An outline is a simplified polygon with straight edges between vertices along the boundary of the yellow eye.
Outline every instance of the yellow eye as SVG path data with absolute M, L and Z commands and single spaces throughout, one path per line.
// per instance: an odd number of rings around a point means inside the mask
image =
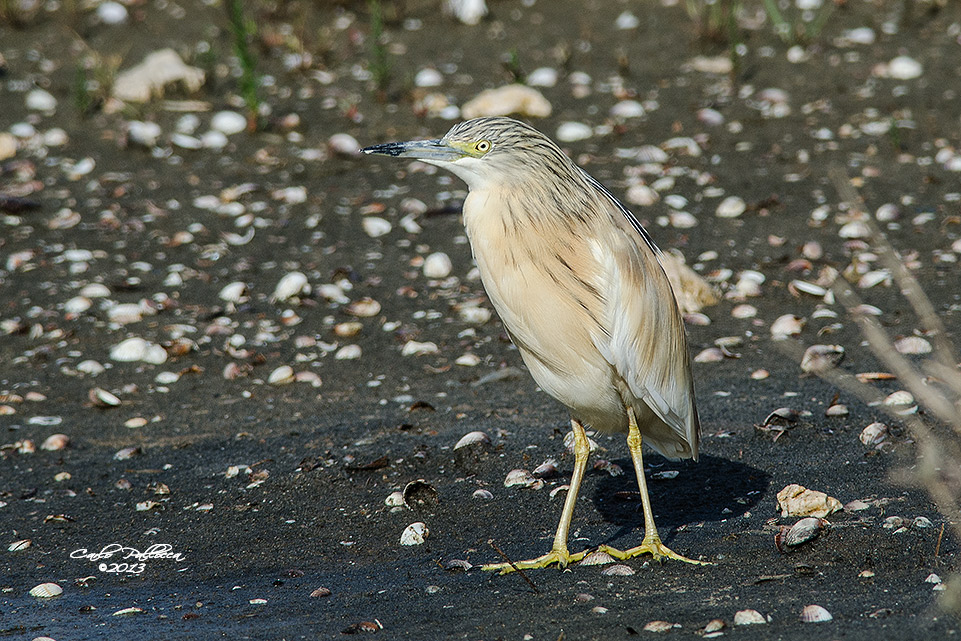
M 482 154 L 486 153 L 490 150 L 492 146 L 490 142 L 486 140 L 483 140 L 475 143 L 474 147 L 475 151 Z

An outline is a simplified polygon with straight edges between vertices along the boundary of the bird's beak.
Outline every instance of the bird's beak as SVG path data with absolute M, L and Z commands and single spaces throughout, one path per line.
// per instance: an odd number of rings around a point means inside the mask
M 387 143 L 368 147 L 361 150 L 363 153 L 389 156 L 394 157 L 403 157 L 415 159 L 427 162 L 453 162 L 465 156 L 463 152 L 452 146 L 442 139 L 427 140 Z

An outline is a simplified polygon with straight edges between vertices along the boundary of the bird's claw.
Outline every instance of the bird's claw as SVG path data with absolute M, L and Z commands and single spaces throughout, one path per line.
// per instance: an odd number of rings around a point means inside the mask
M 571 554 L 565 549 L 561 550 L 554 550 L 540 557 L 533 559 L 521 561 L 490 564 L 486 564 L 482 566 L 482 570 L 486 571 L 497 572 L 502 575 L 506 574 L 519 570 L 538 569 L 547 567 L 556 563 L 562 569 L 566 568 L 569 564 L 578 562 L 583 559 L 587 552 L 583 551 L 575 554 Z
M 617 549 L 607 545 L 601 545 L 597 551 L 603 551 L 620 560 L 624 560 L 645 554 L 651 554 L 654 560 L 659 562 L 666 559 L 670 559 L 696 565 L 714 565 L 710 562 L 692 559 L 676 553 L 662 543 L 659 537 L 655 536 L 649 537 L 646 535 L 641 545 L 624 550 Z

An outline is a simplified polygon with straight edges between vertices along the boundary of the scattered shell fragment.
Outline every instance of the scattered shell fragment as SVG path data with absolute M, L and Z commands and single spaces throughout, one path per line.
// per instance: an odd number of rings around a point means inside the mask
M 347 305 L 345 311 L 354 316 L 361 318 L 367 318 L 376 316 L 381 312 L 382 306 L 378 301 L 368 297 L 364 297 Z
M 579 565 L 591 566 L 596 565 L 605 565 L 615 563 L 615 558 L 608 553 L 600 550 L 597 550 L 586 555 L 580 563 Z
M 439 352 L 439 348 L 434 342 L 421 342 L 412 340 L 405 343 L 401 351 L 403 356 L 420 356 Z
M 543 481 L 534 477 L 528 470 L 522 469 L 513 469 L 506 477 L 504 483 L 504 487 L 508 487 L 518 486 L 539 488 L 543 486 Z
M 557 129 L 556 134 L 557 139 L 562 142 L 573 142 L 587 139 L 593 136 L 593 129 L 587 124 L 578 122 L 568 121 L 560 124 Z
M 811 490 L 797 484 L 790 484 L 777 493 L 777 504 L 782 517 L 795 516 L 812 516 L 822 518 L 842 508 L 840 501 L 822 492 Z
M 137 607 L 129 607 L 118 610 L 111 615 L 114 616 L 129 616 L 137 614 L 141 614 L 145 611 L 141 608 Z
M 903 55 L 894 58 L 886 65 L 886 73 L 881 74 L 893 79 L 906 80 L 917 78 L 921 76 L 923 72 L 923 67 L 921 63 L 908 56 Z
M 400 544 L 407 546 L 419 545 L 424 543 L 429 534 L 429 528 L 422 522 L 415 522 L 406 527 L 400 538 Z
M 63 589 L 56 583 L 42 583 L 32 588 L 29 592 L 30 595 L 39 598 L 48 598 L 58 596 L 63 593 Z
M 19 540 L 12 543 L 7 548 L 9 552 L 14 552 L 26 550 L 28 548 L 32 545 L 32 541 L 29 539 L 22 539 L 24 540 Z
M 831 621 L 833 618 L 831 614 L 824 608 L 818 605 L 807 605 L 802 611 L 800 615 L 800 621 L 807 623 L 817 623 Z
M 173 49 L 168 48 L 149 53 L 141 63 L 118 74 L 112 85 L 112 96 L 122 101 L 142 103 L 148 102 L 152 97 L 162 95 L 164 88 L 171 83 L 182 83 L 190 91 L 196 91 L 204 83 L 205 75 L 203 69 L 187 66 Z
M 121 405 L 122 403 L 121 399 L 114 394 L 108 391 L 98 387 L 89 390 L 88 397 L 94 406 L 104 408 L 117 407 Z
M 737 196 L 729 196 L 722 201 L 718 206 L 715 213 L 717 217 L 724 218 L 734 218 L 738 217 L 746 211 L 746 204 L 744 200 Z
M 373 216 L 365 216 L 362 221 L 362 227 L 367 235 L 372 238 L 378 238 L 391 232 L 392 228 L 392 224 L 384 218 Z
M 402 494 L 405 507 L 413 511 L 424 509 L 436 505 L 439 501 L 439 495 L 435 487 L 423 479 L 418 479 L 408 483 L 405 487 Z
M 334 358 L 337 360 L 352 360 L 359 359 L 362 355 L 362 348 L 356 344 L 350 344 L 342 347 L 335 352 Z
M 240 303 L 246 300 L 246 295 L 247 288 L 246 283 L 239 281 L 235 281 L 223 287 L 220 291 L 218 295 L 221 300 L 231 303 Z
M 771 335 L 774 340 L 781 340 L 800 334 L 805 324 L 804 319 L 792 314 L 786 314 L 777 318 L 772 324 L 770 328 Z
M 623 564 L 615 564 L 601 570 L 601 574 L 604 576 L 630 576 L 636 573 L 634 569 L 627 565 Z
M 152 364 L 161 364 L 167 360 L 167 352 L 161 346 L 138 337 L 134 337 L 126 340 L 111 348 L 110 353 L 111 359 L 120 362 L 129 362 L 140 361 Z
M 735 612 L 734 619 L 734 625 L 742 625 L 765 624 L 768 622 L 761 613 L 753 609 L 746 609 Z
M 318 598 L 327 597 L 331 595 L 332 593 L 330 589 L 325 587 L 319 587 L 312 591 L 309 596 L 311 597 Z
M 912 405 L 915 401 L 914 396 L 909 392 L 905 390 L 900 390 L 890 394 L 884 399 L 883 403 L 888 406 L 900 407 Z
M 41 449 L 45 451 L 57 451 L 65 449 L 70 444 L 70 438 L 64 434 L 57 433 L 49 436 L 44 441 L 41 446 Z
M 655 621 L 651 621 L 644 626 L 643 630 L 649 632 L 668 632 L 676 627 L 680 627 L 680 624 L 671 623 L 666 621 L 656 620 Z
M 821 519 L 813 517 L 807 517 L 801 519 L 790 528 L 783 537 L 783 541 L 784 545 L 791 547 L 800 545 L 817 537 L 821 532 L 824 527 L 825 522 Z
M 907 355 L 915 355 L 931 353 L 932 349 L 931 343 L 924 338 L 917 336 L 907 336 L 897 340 L 894 344 L 895 348 L 899 353 Z
M 822 344 L 809 346 L 805 351 L 800 366 L 802 371 L 806 373 L 815 373 L 826 370 L 839 364 L 843 359 L 845 351 L 842 345 L 823 345 Z
M 888 428 L 884 423 L 878 422 L 873 422 L 864 428 L 860 434 L 859 438 L 862 444 L 871 447 L 876 447 L 885 441 L 888 435 Z
M 473 431 L 466 434 L 458 440 L 453 449 L 456 450 L 467 447 L 479 446 L 484 447 L 490 445 L 491 441 L 490 437 L 483 431 Z
M 389 507 L 404 507 L 404 496 L 402 491 L 395 491 L 389 494 L 385 500 L 385 505 Z
M 432 279 L 443 279 L 450 275 L 452 268 L 452 261 L 446 253 L 440 252 L 436 252 L 427 256 L 424 260 L 422 269 L 425 277 Z
M 275 302 L 284 302 L 298 296 L 308 290 L 309 284 L 307 276 L 301 272 L 295 271 L 284 275 L 275 287 L 271 300 Z
M 443 7 L 445 13 L 452 16 L 464 24 L 472 26 L 477 25 L 488 13 L 488 9 L 485 0 L 445 0 Z
M 282 385 L 292 383 L 295 377 L 294 371 L 292 367 L 288 365 L 283 365 L 273 370 L 269 376 L 267 382 L 272 385 Z
M 461 112 L 464 118 L 469 119 L 484 116 L 508 116 L 512 114 L 517 114 L 522 116 L 544 118 L 551 115 L 552 109 L 550 102 L 537 90 L 532 87 L 516 84 L 512 84 L 493 89 L 485 90 L 463 105 Z

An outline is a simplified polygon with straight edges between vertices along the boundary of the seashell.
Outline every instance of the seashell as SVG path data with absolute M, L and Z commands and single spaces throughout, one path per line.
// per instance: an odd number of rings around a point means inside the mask
M 127 460 L 137 455 L 141 452 L 140 448 L 135 446 L 127 447 L 118 450 L 114 455 L 113 459 L 119 461 L 123 460 Z
M 455 445 L 453 449 L 456 450 L 466 447 L 480 446 L 485 447 L 491 444 L 491 438 L 483 431 L 474 431 L 468 433 L 461 437 Z
M 277 284 L 271 297 L 271 302 L 284 302 L 305 292 L 308 287 L 308 279 L 306 275 L 301 272 L 296 271 L 285 274 Z
M 858 575 L 859 578 L 873 578 L 876 574 L 874 571 L 870 570 L 862 570 Z
M 406 527 L 401 535 L 400 540 L 400 545 L 410 546 L 423 544 L 429 535 L 429 528 L 422 522 L 415 522 Z
M 726 628 L 726 623 L 721 619 L 712 619 L 705 627 L 702 632 L 705 638 L 710 638 L 714 636 L 720 636 L 722 630 Z
M 368 297 L 364 297 L 347 305 L 345 309 L 346 312 L 356 317 L 365 318 L 373 317 L 380 313 L 382 308 L 380 302 Z
M 721 201 L 716 210 L 715 215 L 721 218 L 734 218 L 738 217 L 746 211 L 746 204 L 744 200 L 737 196 L 730 196 Z
M 660 620 L 654 620 L 656 621 L 651 621 L 644 626 L 643 630 L 650 632 L 668 632 L 676 627 L 680 627 L 680 624 L 676 624 Z
M 319 587 L 312 591 L 309 596 L 317 598 L 327 597 L 331 595 L 332 593 L 330 589 L 325 587 Z
M 777 340 L 782 340 L 792 336 L 796 336 L 800 334 L 805 324 L 804 319 L 792 314 L 786 314 L 777 318 L 772 324 L 770 328 L 772 339 Z
M 870 288 L 882 284 L 886 286 L 890 285 L 892 278 L 891 273 L 886 269 L 882 269 L 878 270 L 873 270 L 866 273 L 861 276 L 858 281 L 858 287 L 864 289 Z
M 922 516 L 917 516 L 913 521 L 911 525 L 917 529 L 924 529 L 933 528 L 934 525 L 932 521 L 926 517 Z
M 404 495 L 402 491 L 395 491 L 389 494 L 385 500 L 385 505 L 389 507 L 400 507 L 404 506 Z
M 362 354 L 362 350 L 360 346 L 355 344 L 350 344 L 342 347 L 335 352 L 334 358 L 337 360 L 352 360 L 359 359 Z
M 439 502 L 439 498 L 437 490 L 429 483 L 422 479 L 418 479 L 408 483 L 405 487 L 402 493 L 404 504 L 408 509 L 412 510 L 423 509 L 430 506 L 435 505 Z
M 894 344 L 896 350 L 901 354 L 911 355 L 926 354 L 930 353 L 932 349 L 930 342 L 923 338 L 918 336 L 908 336 L 897 340 Z
M 641 117 L 645 114 L 645 110 L 642 104 L 636 100 L 621 100 L 611 107 L 609 112 L 612 117 L 618 119 L 622 119 L 637 118 Z
M 572 142 L 589 139 L 594 135 L 593 128 L 584 123 L 568 121 L 560 124 L 556 131 L 556 138 L 562 142 Z
M 644 206 L 648 206 L 657 202 L 660 198 L 656 190 L 647 185 L 636 183 L 627 188 L 625 197 L 629 204 Z
M 373 216 L 367 216 L 362 219 L 361 225 L 366 234 L 372 238 L 379 238 L 391 232 L 392 228 L 392 224 L 384 218 Z
M 769 378 L 770 374 L 768 370 L 762 368 L 754 371 L 751 374 L 751 380 L 764 380 Z
M 110 392 L 101 388 L 97 387 L 92 389 L 88 392 L 88 398 L 94 406 L 105 408 L 120 406 L 122 402 L 117 396 Z
M 103 372 L 106 368 L 96 361 L 88 359 L 78 363 L 77 368 L 76 368 L 78 372 L 90 375 L 95 376 Z
M 420 342 L 411 340 L 404 344 L 401 353 L 404 356 L 418 356 L 437 353 L 439 350 L 438 346 L 432 342 Z
M 558 70 L 548 67 L 540 67 L 531 72 L 526 79 L 526 85 L 533 87 L 553 87 L 557 84 L 558 78 Z
M 885 441 L 888 435 L 888 428 L 885 424 L 878 422 L 874 422 L 865 427 L 860 434 L 859 439 L 865 446 L 876 447 Z
M 16 451 L 21 454 L 33 454 L 36 450 L 35 446 L 32 440 L 28 439 L 22 440 L 24 441 L 19 441 L 15 444 L 17 448 Z
M 529 471 L 522 469 L 513 469 L 506 477 L 504 483 L 504 487 L 511 487 L 516 486 L 531 487 L 538 483 L 543 483 L 531 475 Z
M 905 390 L 899 390 L 888 395 L 883 401 L 884 405 L 891 406 L 908 406 L 913 404 L 915 400 L 912 394 Z
M 63 589 L 58 585 L 54 583 L 42 583 L 32 588 L 29 592 L 30 595 L 39 598 L 48 598 L 58 596 L 63 593 Z
M 452 264 L 451 260 L 447 254 L 442 252 L 436 252 L 427 256 L 424 260 L 422 269 L 425 277 L 432 279 L 443 279 L 450 275 L 452 268 Z
M 65 449 L 70 444 L 70 439 L 67 435 L 58 433 L 51 435 L 45 439 L 40 448 L 45 451 L 57 451 Z
M 493 499 L 493 494 L 489 491 L 485 489 L 477 489 L 472 493 L 472 497 L 477 499 L 488 500 Z
M 826 370 L 839 364 L 843 359 L 845 351 L 841 345 L 812 345 L 805 350 L 800 366 L 802 371 L 806 373 L 815 373 Z
M 148 419 L 141 417 L 134 417 L 127 420 L 124 424 L 125 427 L 132 429 L 140 428 L 146 426 L 148 423 Z
M 452 559 L 444 564 L 444 569 L 449 571 L 456 570 L 467 571 L 474 567 L 469 561 L 461 559 Z
M 600 573 L 605 576 L 630 576 L 636 573 L 634 569 L 627 565 L 623 564 L 615 564 L 603 569 Z
M 129 616 L 142 613 L 145 611 L 141 608 L 137 607 L 129 607 L 118 610 L 111 615 L 114 616 Z
M 765 624 L 768 622 L 763 615 L 756 610 L 750 609 L 746 609 L 735 612 L 734 619 L 734 625 L 744 625 Z
M 218 131 L 226 135 L 233 135 L 244 131 L 248 125 L 247 118 L 237 112 L 226 110 L 215 113 L 211 119 L 210 125 L 211 129 Z
M 317 388 L 322 386 L 322 379 L 316 372 L 308 371 L 302 371 L 295 374 L 294 381 L 300 383 L 308 383 L 313 387 Z
M 615 562 L 615 558 L 608 553 L 600 550 L 596 550 L 586 555 L 580 563 L 580 565 L 592 566 L 595 565 L 607 565 Z
M 445 14 L 453 16 L 463 24 L 472 26 L 477 24 L 488 14 L 488 10 L 485 0 L 445 0 L 443 8 Z
M 739 304 L 732 309 L 731 314 L 733 318 L 742 319 L 754 318 L 758 312 L 757 308 L 748 304 Z
M 824 608 L 818 605 L 807 605 L 802 611 L 800 615 L 800 621 L 807 623 L 817 623 L 831 621 L 833 618 L 831 614 Z
M 223 287 L 220 291 L 218 295 L 221 300 L 232 303 L 239 303 L 244 301 L 248 298 L 245 296 L 247 289 L 246 283 L 239 281 L 235 281 Z
M 431 67 L 426 67 L 419 70 L 414 77 L 414 84 L 418 87 L 440 87 L 443 83 L 443 75 L 437 70 Z
M 8 546 L 8 552 L 14 552 L 26 550 L 28 548 L 32 545 L 32 541 L 29 539 L 25 539 L 23 540 L 19 540 L 12 543 Z
M 792 280 L 789 285 L 789 290 L 793 293 L 801 293 L 817 297 L 824 297 L 827 293 L 827 289 L 817 284 L 799 280 Z
M 137 502 L 135 506 L 135 511 L 141 512 L 150 510 L 160 505 L 157 501 L 146 500 L 148 501 Z
M 722 361 L 726 358 L 723 352 L 719 347 L 711 347 L 703 350 L 693 358 L 695 363 L 713 363 Z
M 272 371 L 267 380 L 268 384 L 276 385 L 280 385 L 292 383 L 294 380 L 294 370 L 288 365 L 283 365 Z
M 895 529 L 902 528 L 904 524 L 904 519 L 899 516 L 890 516 L 886 517 L 881 526 L 886 529 Z
M 363 329 L 363 325 L 359 322 L 355 321 L 337 323 L 334 327 L 334 334 L 339 337 L 344 338 L 355 336 Z
M 465 353 L 459 357 L 455 360 L 455 364 L 462 366 L 471 367 L 476 366 L 481 363 L 480 357 L 473 353 Z
M 790 528 L 783 538 L 784 545 L 793 547 L 814 539 L 819 535 L 824 526 L 825 521 L 814 517 L 807 517 L 801 519 Z
M 355 156 L 360 155 L 360 145 L 354 136 L 344 133 L 335 133 L 327 141 L 331 150 L 338 154 L 345 156 Z
M 92 305 L 92 300 L 85 296 L 76 296 L 66 301 L 63 306 L 64 312 L 68 314 L 80 314 L 88 310 Z
M 828 407 L 825 412 L 825 415 L 829 417 L 841 417 L 849 415 L 849 410 L 847 406 L 843 404 L 835 404 Z
M 914 59 L 905 55 L 894 57 L 887 65 L 885 75 L 890 78 L 901 80 L 906 80 L 918 78 L 923 74 L 923 67 L 921 63 Z
M 558 470 L 557 465 L 557 461 L 553 459 L 548 459 L 533 470 L 532 474 L 534 477 L 543 479 L 547 478 L 551 478 L 557 474 Z
M 924 582 L 934 584 L 941 584 L 942 580 L 940 576 L 934 573 L 930 573 L 925 579 Z
M 842 505 L 838 500 L 822 492 L 807 489 L 797 484 L 790 484 L 777 493 L 777 503 L 782 517 L 795 516 L 813 516 L 821 518 L 841 509 Z

